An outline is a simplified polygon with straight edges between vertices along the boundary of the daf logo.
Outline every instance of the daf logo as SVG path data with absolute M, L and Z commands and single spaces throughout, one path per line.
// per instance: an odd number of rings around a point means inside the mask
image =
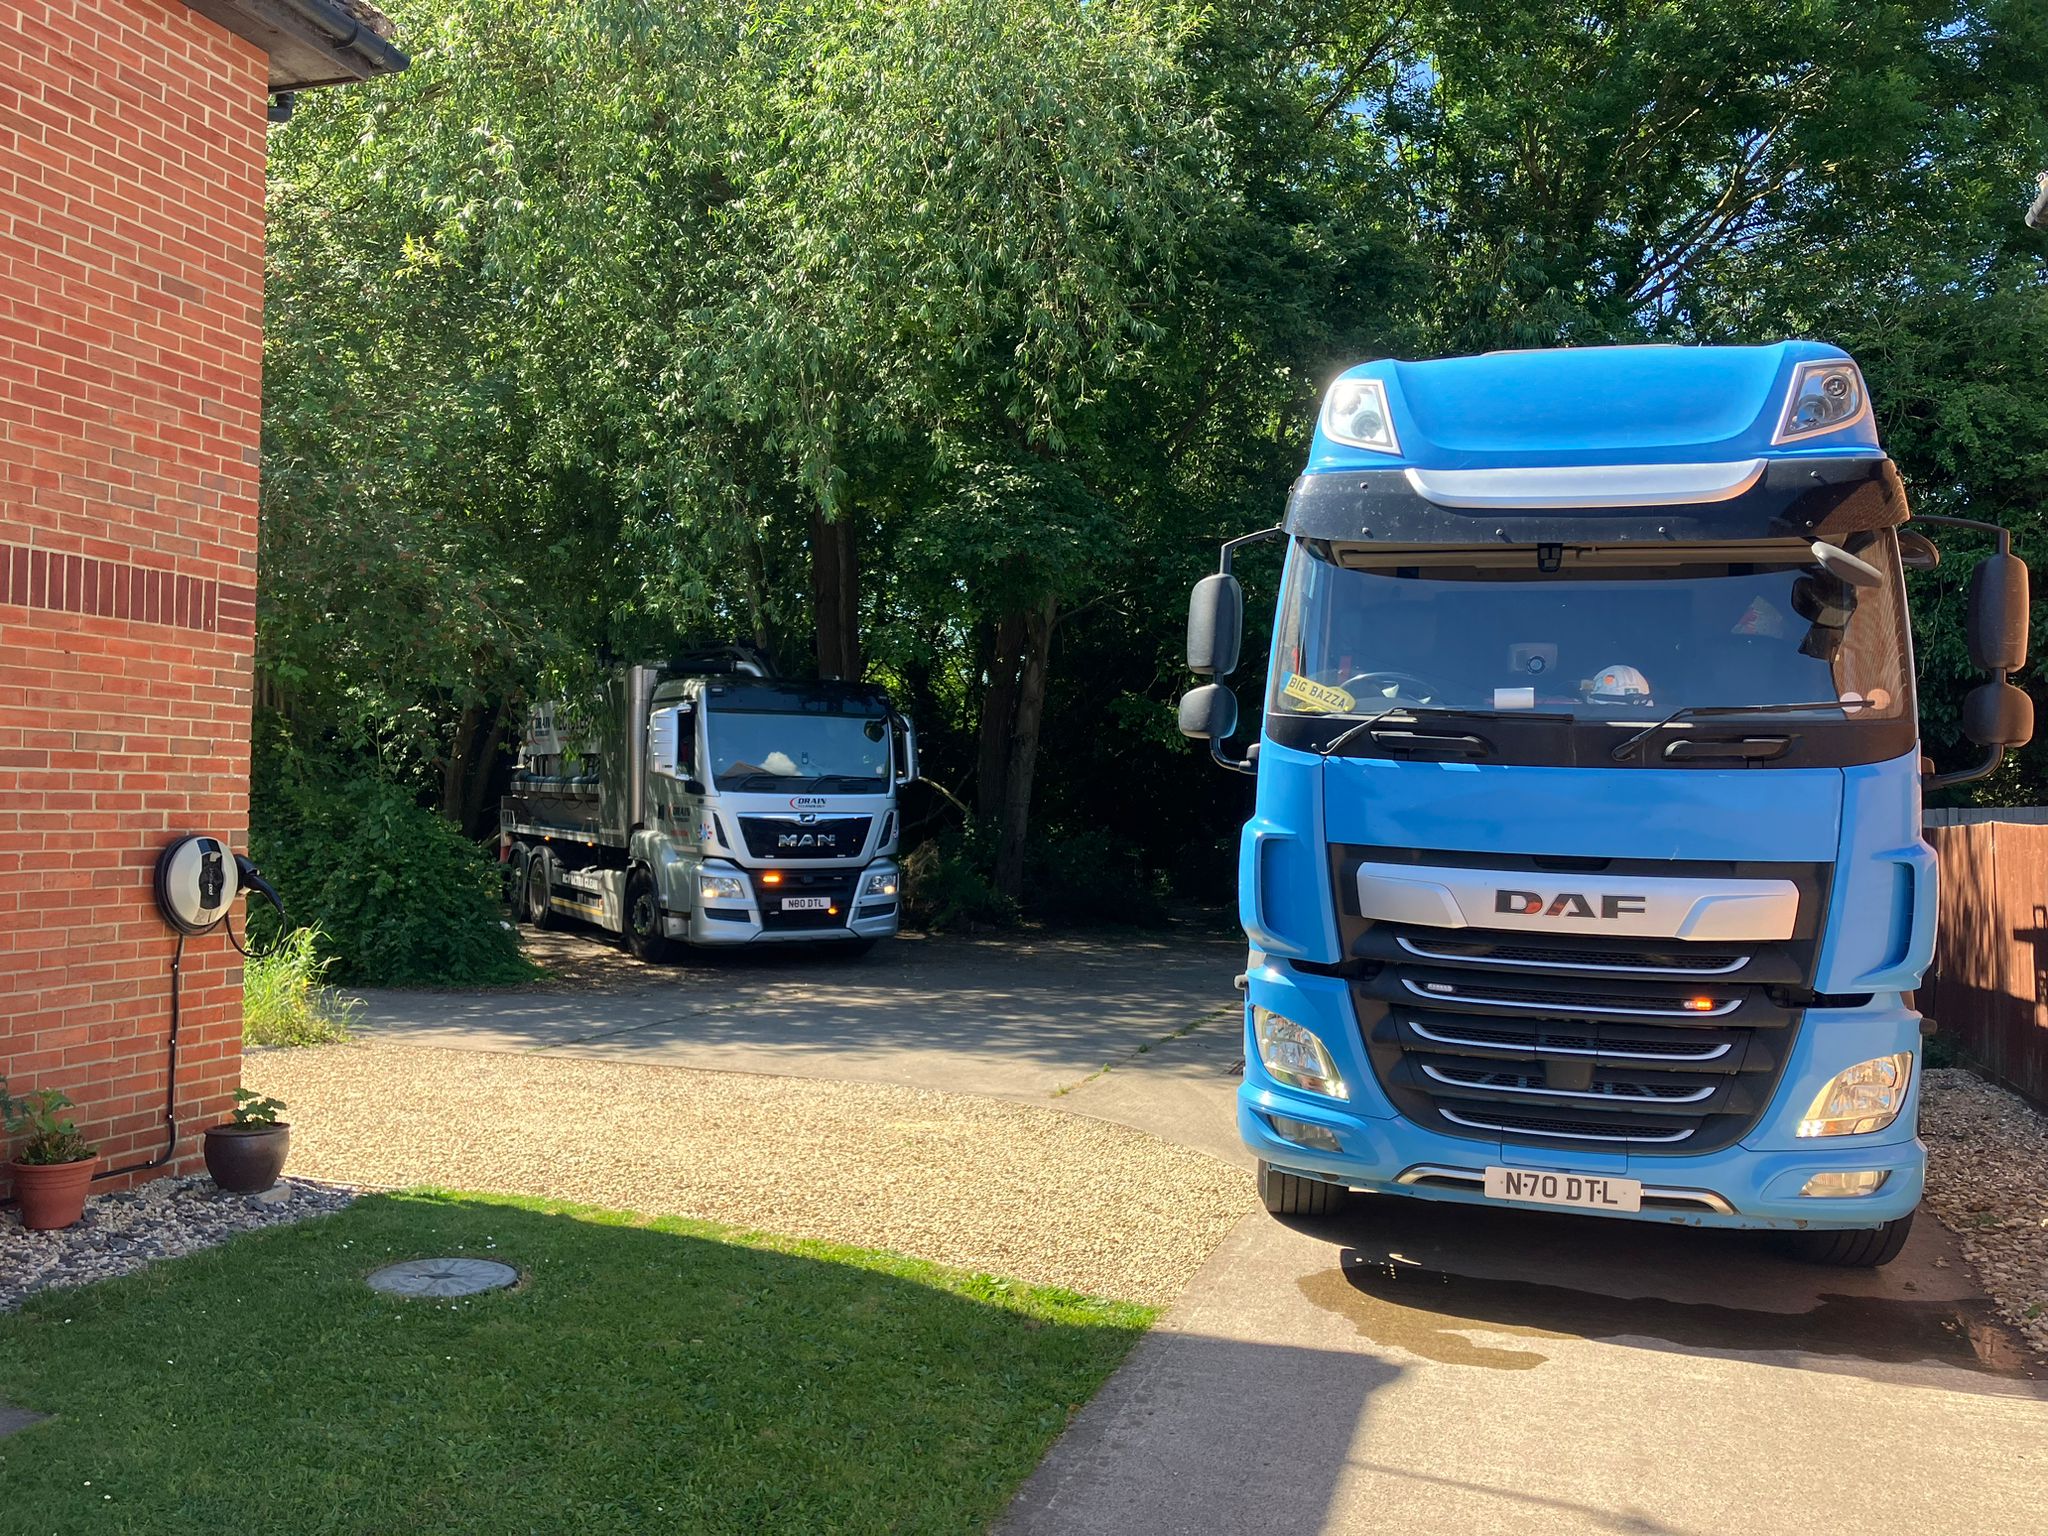
M 1596 914 L 1592 899 L 1580 892 L 1561 892 L 1547 899 L 1541 893 L 1503 888 L 1495 891 L 1495 912 L 1502 914 L 1612 920 L 1625 916 L 1644 913 L 1647 909 L 1647 896 L 1604 894 L 1598 897 L 1599 909 Z
M 797 833 L 778 834 L 777 841 L 778 849 L 817 848 L 836 848 L 837 837 L 833 834 Z

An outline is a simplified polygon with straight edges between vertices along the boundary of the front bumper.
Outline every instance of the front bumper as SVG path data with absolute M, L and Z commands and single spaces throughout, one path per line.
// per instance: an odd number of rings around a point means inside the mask
M 1886 1131 L 1861 1136 L 1801 1140 L 1792 1133 L 1802 1112 L 1829 1077 L 1860 1060 L 1898 1050 L 1918 1051 L 1919 1017 L 1894 994 L 1860 1010 L 1810 1009 L 1769 1108 L 1741 1141 L 1715 1152 L 1691 1156 L 1566 1149 L 1504 1139 L 1449 1136 L 1403 1118 L 1381 1090 L 1363 1050 L 1347 987 L 1334 978 L 1313 975 L 1256 957 L 1248 972 L 1248 1002 L 1280 1013 L 1318 1034 L 1344 1076 L 1351 1097 L 1339 1100 L 1281 1085 L 1265 1073 L 1246 1020 L 1246 1070 L 1238 1096 L 1238 1129 L 1247 1148 L 1279 1169 L 1373 1192 L 1471 1204 L 1524 1206 L 1523 1202 L 1488 1200 L 1478 1182 L 1489 1165 L 1628 1177 L 1643 1182 L 1646 1202 L 1639 1215 L 1585 1211 L 1627 1219 L 1747 1229 L 1867 1229 L 1908 1214 L 1919 1203 L 1926 1153 L 1916 1134 L 1918 1071 L 1903 1114 Z M 1882 1169 L 1889 1175 L 1874 1194 L 1847 1198 L 1807 1197 L 1799 1192 L 1815 1173 Z M 1304 1146 L 1277 1133 L 1271 1114 L 1319 1127 L 1337 1140 L 1338 1152 Z
M 755 878 L 759 871 L 720 867 L 716 873 L 744 873 L 749 894 L 742 900 L 725 899 L 708 903 L 698 902 L 690 914 L 664 913 L 664 931 L 669 937 L 697 945 L 723 947 L 752 945 L 877 939 L 895 935 L 899 931 L 901 896 L 861 896 L 868 879 L 879 870 L 895 876 L 895 864 L 885 861 L 862 869 L 853 884 L 854 895 L 843 922 L 787 927 L 765 920 L 764 902 L 776 899 L 773 895 L 764 897 Z

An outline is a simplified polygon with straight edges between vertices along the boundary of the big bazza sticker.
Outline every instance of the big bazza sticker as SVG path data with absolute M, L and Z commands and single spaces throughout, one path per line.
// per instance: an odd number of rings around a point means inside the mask
M 1356 702 L 1353 695 L 1340 687 L 1319 683 L 1298 674 L 1290 674 L 1281 691 L 1285 695 L 1298 701 L 1308 710 L 1323 712 L 1349 712 L 1355 709 Z

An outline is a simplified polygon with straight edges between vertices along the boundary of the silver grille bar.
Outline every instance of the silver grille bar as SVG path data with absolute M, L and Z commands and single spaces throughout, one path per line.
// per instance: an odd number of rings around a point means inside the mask
M 1509 1137 L 1530 1136 L 1557 1139 L 1627 1143 L 1674 1143 L 1690 1138 L 1696 1128 L 1687 1127 L 1670 1134 L 1625 1134 L 1547 1131 L 1526 1127 L 1512 1127 L 1468 1118 L 1438 1106 L 1437 1112 L 1453 1123 L 1467 1128 L 1484 1130 Z
M 1406 1018 L 1406 1026 L 1417 1035 L 1434 1043 L 1480 1049 L 1526 1049 L 1533 1054 L 1586 1056 L 1645 1061 L 1710 1061 L 1725 1055 L 1731 1048 L 1730 1042 L 1721 1042 L 1703 1050 L 1683 1052 L 1636 1052 L 1598 1047 L 1564 1047 L 1532 1042 L 1525 1047 L 1505 1042 L 1478 1040 L 1438 1032 Z
M 1697 1103 L 1712 1096 L 1715 1090 L 1711 1085 L 1673 1096 L 1636 1095 L 1580 1090 L 1569 1090 L 1468 1082 L 1451 1076 L 1429 1064 L 1423 1062 L 1422 1071 L 1435 1081 L 1469 1091 L 1531 1095 L 1599 1101 L 1604 1103 L 1627 1102 L 1663 1105 Z
M 1427 960 L 1471 965 L 1531 969 L 1567 969 L 1610 973 L 1681 978 L 1729 975 L 1745 967 L 1752 957 L 1739 955 L 1732 963 L 1718 967 L 1696 968 L 1641 966 L 1577 962 L 1550 962 L 1504 958 L 1486 955 L 1446 953 L 1427 948 L 1402 935 L 1397 937 L 1397 943 L 1410 954 Z
M 1726 1015 L 1741 1006 L 1741 998 L 1728 1000 L 1709 1010 L 1622 1008 L 1572 1004 L 1566 999 L 1538 1002 L 1496 999 L 1478 995 L 1467 996 L 1454 990 L 1434 991 L 1419 987 L 1412 978 L 1402 977 L 1403 986 L 1417 997 L 1434 1002 L 1462 1002 L 1472 1006 L 1506 1008 L 1568 1016 L 1595 1014 L 1635 1017 L 1660 1016 L 1687 1018 L 1706 1018 Z

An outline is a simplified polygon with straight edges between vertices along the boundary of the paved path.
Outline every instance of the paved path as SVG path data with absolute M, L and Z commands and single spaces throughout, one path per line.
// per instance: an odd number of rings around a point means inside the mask
M 1873 1274 L 1796 1266 L 1752 1237 L 1384 1199 L 1358 1202 L 1342 1220 L 1292 1227 L 1255 1214 L 1226 1239 L 1172 1311 L 1034 1473 L 1001 1527 L 1002 1536 L 1270 1532 L 1749 1533 L 1838 1527 L 1873 1533 L 2038 1533 L 2048 1475 L 2048 1384 L 2029 1378 L 1946 1235 L 1928 1218 L 1900 1262 Z M 1121 1121 L 1243 1164 L 1229 1113 L 1239 1046 L 1230 981 L 1243 949 L 1225 940 L 900 942 L 859 963 L 748 959 L 621 981 L 609 990 L 479 997 L 376 996 L 363 1022 L 390 1038 L 462 1048 L 521 1050 L 912 1084 L 1038 1102 Z

